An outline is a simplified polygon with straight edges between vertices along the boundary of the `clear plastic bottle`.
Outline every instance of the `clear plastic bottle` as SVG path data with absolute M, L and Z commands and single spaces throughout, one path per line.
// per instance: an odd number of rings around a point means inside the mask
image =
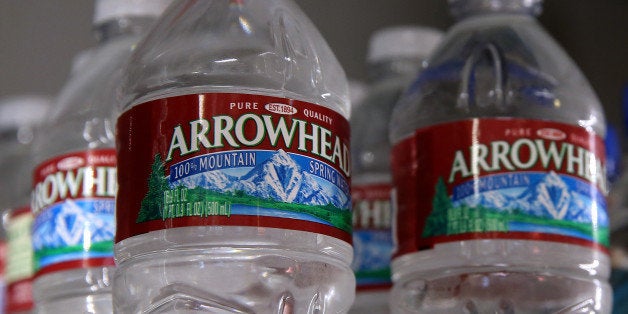
M 124 113 L 118 118 L 117 127 L 119 192 L 117 200 L 116 271 L 114 295 L 115 311 L 122 313 L 341 313 L 348 311 L 354 298 L 355 279 L 349 266 L 352 258 L 349 182 L 349 102 L 345 74 L 329 47 L 311 22 L 291 0 L 216 0 L 212 1 L 179 1 L 169 9 L 132 57 L 125 84 Z
M 6 296 L 6 303 L 3 302 L 3 309 L 2 313 L 7 313 L 14 314 L 19 313 L 23 314 L 32 313 L 34 306 L 32 290 L 34 275 L 32 242 L 30 232 L 32 226 L 33 218 L 32 212 L 28 206 L 19 208 L 11 209 L 4 212 L 2 217 L 4 229 L 7 235 L 6 285 L 6 293 L 3 289 L 3 295 Z
M 394 313 L 611 313 L 612 293 L 609 285 L 608 224 L 605 196 L 607 191 L 604 157 L 605 116 L 595 93 L 571 59 L 539 25 L 534 16 L 542 10 L 540 0 L 451 0 L 450 9 L 459 19 L 430 58 L 429 63 L 395 107 L 391 127 L 393 176 L 395 191 L 395 231 L 397 247 L 392 266 L 394 284 L 391 303 Z
M 36 275 L 33 291 L 36 313 L 112 313 L 111 283 L 114 269 L 113 242 L 115 227 L 116 159 L 115 154 L 113 121 L 117 92 L 123 68 L 135 46 L 170 1 L 141 0 L 136 1 L 120 0 L 100 0 L 95 2 L 94 26 L 99 45 L 83 56 L 77 56 L 72 75 L 60 93 L 44 127 L 35 140 L 33 151 L 37 166 L 33 171 L 33 186 L 32 209 L 34 214 L 33 235 Z
M 0 183 L 0 208 L 2 212 L 2 240 L 6 239 L 7 245 L 4 263 L 5 267 L 3 281 L 6 279 L 6 293 L 3 285 L 1 293 L 3 301 L 0 308 L 0 313 L 30 313 L 33 306 L 32 298 L 33 262 L 33 256 L 30 238 L 30 229 L 32 222 L 29 205 L 30 201 L 30 176 L 26 175 L 33 166 L 29 156 L 35 130 L 44 119 L 50 103 L 50 99 L 44 96 L 36 95 L 24 95 L 0 99 L 0 143 L 2 150 L 0 157 L 0 168 L 4 171 L 3 179 Z
M 360 109 L 354 111 L 351 119 L 352 139 L 352 170 L 353 233 L 354 258 L 352 267 L 356 275 L 357 287 L 356 300 L 352 308 L 351 313 L 388 313 L 388 295 L 392 283 L 390 277 L 390 260 L 393 247 L 391 228 L 391 217 L 390 194 L 392 183 L 390 168 L 390 145 L 388 137 L 388 127 L 393 108 L 403 91 L 412 81 L 423 66 L 425 60 L 440 41 L 443 33 L 434 29 L 416 26 L 397 26 L 379 30 L 371 37 L 367 58 L 370 80 L 368 91 L 363 101 L 356 106 Z

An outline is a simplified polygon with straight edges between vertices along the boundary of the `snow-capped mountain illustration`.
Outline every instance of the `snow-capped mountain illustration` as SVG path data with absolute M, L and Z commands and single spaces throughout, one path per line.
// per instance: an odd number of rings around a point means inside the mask
M 465 200 L 464 204 L 470 207 L 482 206 L 492 208 L 502 208 L 504 209 L 512 205 L 511 204 L 516 199 L 497 191 L 488 191 L 483 193 L 469 197 Z
M 560 220 L 564 218 L 568 211 L 570 206 L 572 197 L 565 182 L 554 172 L 549 172 L 541 181 L 530 187 L 518 197 L 519 203 L 527 204 L 530 212 L 536 216 L 550 216 L 551 218 Z
M 200 187 L 216 191 L 229 189 L 231 185 L 238 178 L 225 174 L 220 171 L 213 171 L 209 172 L 200 173 L 200 174 L 185 178 L 179 181 L 175 184 L 171 184 L 171 187 L 179 186 L 181 185 L 190 188 Z
M 305 204 L 317 204 L 321 205 L 332 204 L 337 207 L 342 208 L 344 204 L 338 198 L 330 197 L 316 181 L 313 176 L 307 173 L 304 173 L 304 181 L 300 188 L 298 192 L 297 198 L 297 202 Z
M 391 236 L 390 232 L 381 231 L 372 233 L 366 232 L 354 232 L 353 242 L 355 254 L 351 267 L 355 270 L 373 270 L 384 269 L 390 265 L 391 255 L 393 249 Z
M 113 240 L 114 236 L 115 228 L 113 221 L 103 220 L 93 213 L 87 212 L 72 200 L 66 200 L 54 215 L 54 219 L 50 219 L 37 228 L 37 232 L 33 237 L 33 244 L 35 248 L 39 249 L 47 247 L 51 248 L 81 245 L 85 242 L 85 237 L 89 237 L 89 243 L 93 243 Z
M 283 150 L 279 150 L 268 159 L 255 167 L 234 184 L 234 188 L 245 192 L 250 195 L 262 198 L 269 198 L 284 202 L 295 202 L 299 191 L 303 184 L 305 177 L 297 163 Z
M 577 193 L 570 190 L 567 184 L 563 181 L 559 175 L 552 171 L 517 195 L 513 196 L 504 194 L 499 191 L 489 191 L 460 200 L 454 203 L 454 205 L 465 205 L 471 207 L 481 206 L 508 212 L 515 210 L 519 210 L 530 215 L 541 217 L 545 217 L 558 220 L 567 220 L 581 222 L 591 222 L 592 219 L 589 207 L 591 201 L 585 199 Z
M 348 208 L 351 201 L 341 193 L 328 193 L 317 180 L 315 176 L 303 171 L 299 165 L 289 154 L 282 150 L 278 150 L 269 158 L 256 166 L 243 176 L 239 177 L 230 176 L 218 170 L 202 173 L 171 183 L 171 187 L 182 186 L 189 188 L 200 187 L 218 192 L 230 192 L 241 191 L 251 196 L 285 202 L 313 205 L 326 205 L 331 204 L 339 208 Z

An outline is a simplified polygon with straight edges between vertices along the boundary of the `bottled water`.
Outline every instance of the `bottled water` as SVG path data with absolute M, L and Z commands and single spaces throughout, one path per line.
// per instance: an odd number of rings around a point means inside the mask
M 349 266 L 352 258 L 349 180 L 349 106 L 346 77 L 335 57 L 315 27 L 293 2 L 288 0 L 218 0 L 212 1 L 177 1 L 166 13 L 133 55 L 125 82 L 124 111 L 117 121 L 118 161 L 117 230 L 115 252 L 118 268 L 115 275 L 115 311 L 125 313 L 344 313 L 354 300 L 355 279 Z
M 32 215 L 29 208 L 31 183 L 28 174 L 32 166 L 29 156 L 35 130 L 38 124 L 42 122 L 49 107 L 50 100 L 46 97 L 35 95 L 24 95 L 0 99 L 0 143 L 2 150 L 0 157 L 0 167 L 3 171 L 3 179 L 0 183 L 0 208 L 2 212 L 3 237 L 7 242 L 4 263 L 4 272 L 1 296 L 0 313 L 30 313 L 33 305 L 32 298 L 32 289 L 33 271 L 32 266 L 33 256 L 30 238 L 30 230 L 32 223 Z
M 356 106 L 351 120 L 352 138 L 353 173 L 352 178 L 354 259 L 352 265 L 357 281 L 357 294 L 352 313 L 388 313 L 388 293 L 391 285 L 390 272 L 390 260 L 393 247 L 391 228 L 391 216 L 390 195 L 391 185 L 390 162 L 390 144 L 388 138 L 388 126 L 394 105 L 403 91 L 410 83 L 422 67 L 424 61 L 441 39 L 442 33 L 433 29 L 415 26 L 389 27 L 378 31 L 371 37 L 367 59 L 371 82 L 364 100 Z
M 391 302 L 395 313 L 611 313 L 611 295 L 609 283 L 608 226 L 605 197 L 607 193 L 604 146 L 605 118 L 596 95 L 571 59 L 539 25 L 533 16 L 541 10 L 541 0 L 450 0 L 451 10 L 460 20 L 449 32 L 423 71 L 395 107 L 391 124 L 391 137 L 394 144 L 392 161 L 395 192 L 395 231 L 397 247 L 392 267 L 394 284 Z
M 117 99 L 116 89 L 119 84 L 123 66 L 137 43 L 170 1 L 140 0 L 136 1 L 118 0 L 100 0 L 95 3 L 94 25 L 100 45 L 76 59 L 73 74 L 62 90 L 44 127 L 35 141 L 33 153 L 38 165 L 33 172 L 33 193 L 32 208 L 34 217 L 32 241 L 35 252 L 36 278 L 33 291 L 37 313 L 63 313 L 69 310 L 75 313 L 112 313 L 111 289 L 114 269 L 113 242 L 115 227 L 114 217 L 116 185 L 116 163 L 112 117 Z
M 6 289 L 3 293 L 6 298 L 6 303 L 3 302 L 3 309 L 2 313 L 32 313 L 33 307 L 33 301 L 32 288 L 34 271 L 33 270 L 33 254 L 31 237 L 30 232 L 33 220 L 31 209 L 27 206 L 6 211 L 3 215 L 3 223 L 7 236 L 7 241 L 6 280 L 7 284 Z

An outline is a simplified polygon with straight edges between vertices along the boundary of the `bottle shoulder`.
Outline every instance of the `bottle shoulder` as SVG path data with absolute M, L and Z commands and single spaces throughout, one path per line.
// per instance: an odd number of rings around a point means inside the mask
M 400 76 L 375 82 L 369 86 L 369 91 L 361 103 L 352 115 L 351 122 L 352 131 L 351 135 L 353 176 L 360 183 L 363 179 L 370 182 L 369 179 L 364 179 L 363 175 L 369 177 L 375 174 L 388 174 L 390 170 L 390 144 L 388 136 L 388 128 L 393 109 L 400 96 L 410 81 L 407 77 Z
M 111 118 L 111 112 L 115 107 L 119 90 L 122 73 L 133 50 L 134 45 L 140 39 L 136 37 L 129 37 L 105 44 L 92 51 L 89 59 L 78 72 L 69 77 L 56 99 L 50 114 L 49 123 L 62 123 L 69 120 L 84 120 L 96 117 Z
M 410 134 L 417 128 L 448 121 L 480 117 L 509 117 L 548 120 L 581 126 L 603 136 L 605 131 L 605 121 L 602 107 L 595 93 L 581 71 L 567 54 L 533 18 L 508 15 L 492 15 L 488 17 L 472 18 L 461 22 L 452 28 L 439 48 L 428 62 L 429 66 L 419 75 L 404 95 L 395 110 L 391 131 L 392 138 L 396 141 Z
M 60 92 L 55 101 L 49 117 L 36 134 L 33 147 L 34 153 L 40 161 L 44 156 L 52 157 L 62 153 L 90 149 L 114 147 L 114 127 L 112 121 L 115 114 L 116 105 L 118 101 L 119 89 L 123 70 L 135 44 L 140 39 L 135 36 L 114 40 L 94 50 L 87 63 L 83 65 L 79 71 L 70 77 Z
M 162 21 L 139 47 L 133 58 L 125 79 L 125 108 L 165 95 L 174 95 L 194 91 L 203 92 L 253 90 L 266 91 L 265 94 L 285 95 L 329 107 L 349 117 L 349 106 L 346 77 L 342 68 L 322 37 L 307 18 L 297 8 L 283 5 L 285 1 L 272 0 L 265 3 L 249 2 L 239 6 L 231 6 L 225 3 L 199 2 L 192 4 L 176 6 Z

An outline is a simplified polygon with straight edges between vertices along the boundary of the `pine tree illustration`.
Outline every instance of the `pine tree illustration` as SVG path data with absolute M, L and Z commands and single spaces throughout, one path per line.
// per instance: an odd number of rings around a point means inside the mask
M 160 154 L 156 154 L 154 158 L 154 162 L 152 166 L 152 170 L 148 182 L 148 191 L 141 203 L 140 210 L 136 222 L 142 222 L 162 219 L 163 215 L 164 193 L 169 187 L 168 180 L 165 175 L 165 166 L 161 158 Z
M 432 211 L 426 220 L 426 224 L 423 233 L 423 237 L 428 237 L 447 234 L 448 211 L 454 207 L 447 193 L 447 188 L 441 176 L 439 178 L 435 188 L 435 194 L 432 203 Z

